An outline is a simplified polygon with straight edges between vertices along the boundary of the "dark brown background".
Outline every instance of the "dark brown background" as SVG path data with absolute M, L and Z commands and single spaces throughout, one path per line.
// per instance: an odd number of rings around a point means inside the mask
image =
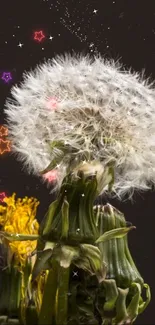
M 155 80 L 155 1 L 119 0 L 77 0 L 41 1 L 37 0 L 29 1 L 6 0 L 1 2 L 0 7 L 0 124 L 4 124 L 5 118 L 3 112 L 4 105 L 6 97 L 10 95 L 11 86 L 22 80 L 22 75 L 24 71 L 34 67 L 45 58 L 50 58 L 59 53 L 70 52 L 72 50 L 85 53 L 89 52 L 93 54 L 96 50 L 107 57 L 120 58 L 126 67 L 131 67 L 137 71 L 145 70 L 146 77 L 150 77 Z M 133 205 L 129 202 L 121 203 L 115 200 L 109 202 L 124 212 L 128 221 L 130 221 L 138 228 L 129 235 L 129 244 L 137 266 L 146 282 L 150 284 L 152 291 L 152 300 L 146 311 L 137 319 L 136 324 L 155 324 L 155 226 L 155 192 L 144 193 L 143 196 L 135 195 Z M 13 157 L 6 153 L 0 156 L 0 192 L 5 191 L 8 196 L 12 195 L 13 191 L 17 193 L 17 197 L 34 196 L 40 200 L 40 204 L 37 215 L 39 219 L 42 219 L 50 202 L 55 198 L 51 196 L 46 186 L 41 184 L 38 178 L 28 175 L 22 171 L 22 165 L 18 162 Z M 33 39 L 33 32 L 37 30 L 43 30 L 46 36 L 44 42 L 40 43 L 36 43 Z M 14 79 L 9 84 L 5 84 L 1 79 L 3 71 L 10 71 Z M 23 43 L 21 49 L 17 44 Z M 52 41 L 48 38 L 52 36 Z M 96 14 L 93 9 L 97 10 Z

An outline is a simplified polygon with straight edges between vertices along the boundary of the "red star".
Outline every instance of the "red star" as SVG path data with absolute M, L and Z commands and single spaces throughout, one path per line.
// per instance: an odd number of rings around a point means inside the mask
M 9 152 L 11 150 L 10 147 L 10 141 L 3 141 L 1 138 L 0 140 L 0 154 L 3 154 L 5 152 Z
M 7 136 L 8 134 L 8 129 L 6 127 L 2 126 L 0 126 L 0 137 Z
M 42 38 L 45 38 L 45 35 L 44 35 L 42 30 L 40 31 L 38 31 L 34 32 L 34 39 L 40 42 L 44 39 Z

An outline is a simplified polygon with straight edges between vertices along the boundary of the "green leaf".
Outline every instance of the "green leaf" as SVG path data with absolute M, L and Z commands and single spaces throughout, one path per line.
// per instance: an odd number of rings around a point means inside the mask
M 111 177 L 111 180 L 108 185 L 108 191 L 111 192 L 114 184 L 115 179 L 114 178 L 115 174 L 114 176 L 114 167 L 110 166 L 109 169 L 109 173 Z
M 45 250 L 41 253 L 38 254 L 37 259 L 33 268 L 32 273 L 32 281 L 37 277 L 42 270 L 45 270 L 46 266 L 45 268 L 47 262 L 51 257 L 53 253 L 53 250 L 51 249 L 47 249 Z
M 98 244 L 96 243 L 104 242 L 108 240 L 110 240 L 116 238 L 121 238 L 125 236 L 129 231 L 136 228 L 135 226 L 130 226 L 132 227 L 125 227 L 114 229 L 111 230 L 106 232 L 97 239 L 95 243 Z
M 27 325 L 31 325 L 38 324 L 38 315 L 37 310 L 35 305 L 29 304 L 31 305 L 27 306 L 26 311 L 26 323 Z
M 137 291 L 135 295 L 133 296 L 131 301 L 127 309 L 127 320 L 131 321 L 130 322 L 135 320 L 138 315 L 139 304 L 141 293 L 141 288 L 140 284 L 136 283 L 132 283 L 132 287 L 136 287 L 136 291 Z
M 9 315 L 13 316 L 11 317 L 17 316 L 18 312 L 19 304 L 20 306 L 21 292 L 21 287 L 22 281 L 21 283 L 22 277 L 21 273 L 12 263 L 11 268 L 11 277 L 10 290 L 9 303 L 8 312 L 9 310 Z
M 56 295 L 58 282 L 58 261 L 57 263 L 54 259 L 53 261 L 52 265 L 52 269 L 49 271 L 47 279 L 44 290 L 43 298 L 40 312 L 39 317 L 38 325 L 53 325 L 53 318 L 55 314 Z
M 61 162 L 63 157 L 64 157 L 66 150 L 67 152 L 66 145 L 61 141 L 53 141 L 49 143 L 49 145 L 52 150 L 53 151 L 55 147 L 60 150 L 62 151 L 57 155 L 58 156 L 54 158 L 50 163 L 44 170 L 39 173 L 41 174 L 45 174 L 53 169 Z
M 115 324 L 124 324 L 124 322 L 127 318 L 128 314 L 127 316 L 126 303 L 126 298 L 129 291 L 129 289 L 124 289 L 118 288 L 119 295 L 118 296 L 116 303 L 116 316 L 114 325 Z
M 68 235 L 69 227 L 69 204 L 65 196 L 62 206 L 62 229 L 61 238 L 63 238 L 67 239 Z
M 78 247 L 74 247 L 65 245 L 61 247 L 60 254 L 59 251 L 56 257 L 56 258 L 59 262 L 61 267 L 66 268 L 68 268 L 73 260 L 77 259 L 78 258 L 80 254 L 79 249 Z
M 104 305 L 104 310 L 107 311 L 113 311 L 115 307 L 115 305 L 118 295 L 118 290 L 116 285 L 116 281 L 113 279 L 105 279 L 103 282 L 103 284 L 105 288 L 106 292 L 105 297 L 106 301 Z
M 102 269 L 102 264 L 101 253 L 98 247 L 88 244 L 80 244 L 80 247 L 82 251 L 82 255 L 88 259 L 90 264 L 90 272 L 92 272 L 96 273 Z
M 0 231 L 0 236 L 1 236 L 10 241 L 23 241 L 32 240 L 30 241 L 37 240 L 39 237 L 39 235 L 33 235 L 19 234 L 15 234 L 2 231 Z
M 143 286 L 144 286 L 145 289 L 146 287 L 146 297 L 147 297 L 146 301 L 141 304 L 140 305 L 138 311 L 139 314 L 143 312 L 145 310 L 149 303 L 151 299 L 151 294 L 149 285 L 145 283 Z
M 44 226 L 41 232 L 42 232 L 42 235 L 45 236 L 49 234 L 51 229 L 53 219 L 54 215 L 59 203 L 58 200 L 55 200 L 49 207 L 48 211 L 46 215 L 45 225 Z M 42 224 L 41 227 L 42 229 Z
M 60 266 L 58 269 L 58 290 L 57 294 L 56 313 L 56 324 L 59 325 L 63 325 L 67 324 L 68 306 L 68 297 L 69 287 L 69 283 L 70 267 L 66 268 L 64 268 Z

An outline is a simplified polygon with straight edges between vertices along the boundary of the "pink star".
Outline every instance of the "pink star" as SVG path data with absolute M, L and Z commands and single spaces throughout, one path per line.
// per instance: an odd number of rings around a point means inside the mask
M 41 31 L 38 31 L 34 32 L 34 40 L 36 40 L 40 42 L 44 39 L 42 38 L 45 38 L 45 34 L 44 36 L 42 29 Z

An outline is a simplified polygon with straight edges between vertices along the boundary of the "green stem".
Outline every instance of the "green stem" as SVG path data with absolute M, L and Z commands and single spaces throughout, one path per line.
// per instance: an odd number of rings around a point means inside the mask
M 56 308 L 56 325 L 64 325 L 67 323 L 68 307 L 68 297 L 69 283 L 70 267 L 66 268 L 64 268 L 60 266 L 59 268 L 58 285 L 57 299 Z
M 47 280 L 45 285 L 42 303 L 41 309 L 40 311 L 38 325 L 52 325 L 55 312 L 55 302 L 57 287 L 57 280 L 58 270 L 58 266 L 56 261 L 53 261 L 53 265 L 52 268 L 49 272 Z

